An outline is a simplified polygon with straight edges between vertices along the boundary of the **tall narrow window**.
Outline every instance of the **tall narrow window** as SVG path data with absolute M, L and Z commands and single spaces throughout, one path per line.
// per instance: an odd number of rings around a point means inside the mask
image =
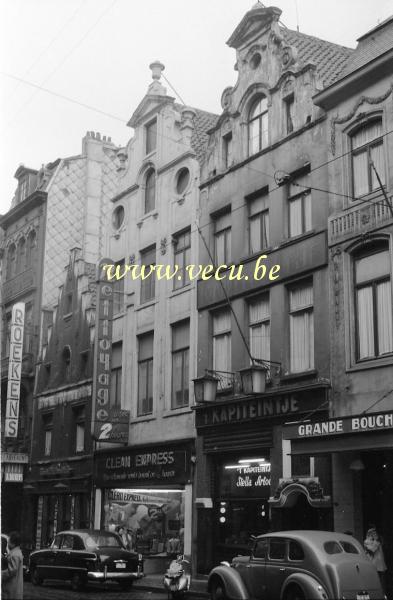
M 215 256 L 216 266 L 229 263 L 231 259 L 231 213 L 228 212 L 214 219 Z
M 27 255 L 26 266 L 29 267 L 34 266 L 35 264 L 37 248 L 37 236 L 35 231 L 34 230 L 29 233 L 28 240 Z
M 69 382 L 71 377 L 71 351 L 69 346 L 68 345 L 64 347 L 62 354 L 62 358 L 63 376 L 65 382 Z
M 178 268 L 177 274 L 174 279 L 174 289 L 180 289 L 189 283 L 188 271 L 187 273 L 186 268 L 190 264 L 191 254 L 191 233 L 189 229 L 187 231 L 177 235 L 174 238 L 174 263 Z
M 249 202 L 249 250 L 250 254 L 253 254 L 267 248 L 269 245 L 269 220 L 268 197 L 269 196 L 265 195 Z
M 263 297 L 253 300 L 249 304 L 249 335 L 250 349 L 252 357 L 264 360 L 270 360 L 270 311 L 269 296 L 265 294 Z
M 146 154 L 150 154 L 152 152 L 156 149 L 157 141 L 157 123 L 156 119 L 152 121 L 145 126 Z
M 155 209 L 156 184 L 156 175 L 154 169 L 150 169 L 146 175 L 145 181 L 144 210 L 145 214 Z
M 153 357 L 154 335 L 153 333 L 149 333 L 138 337 L 138 416 L 151 414 L 153 410 Z
M 233 154 L 232 156 L 233 149 L 233 145 L 232 132 L 230 132 L 223 136 L 223 151 L 224 167 L 227 168 L 231 166 L 233 161 Z
M 188 406 L 189 402 L 189 333 L 190 327 L 189 320 L 172 325 L 172 408 L 178 408 Z
M 373 163 L 378 173 L 383 185 L 385 184 L 385 171 L 383 151 L 382 120 L 378 119 L 364 124 L 351 136 L 352 158 L 353 194 L 356 198 L 362 196 L 375 190 L 380 187 L 374 170 L 371 165 Z
M 29 178 L 25 177 L 20 181 L 19 186 L 19 202 L 21 202 L 27 197 L 28 185 L 28 179 Z
M 112 283 L 113 295 L 113 314 L 115 315 L 123 312 L 124 308 L 124 278 L 120 279 L 115 278 Z M 116 262 L 115 267 L 119 266 L 119 276 L 123 275 L 125 262 L 123 258 L 122 260 Z
M 306 371 L 314 368 L 314 332 L 313 309 L 313 288 L 312 283 L 302 284 L 289 290 L 290 331 L 290 369 L 293 373 Z
M 15 275 L 16 267 L 16 249 L 15 244 L 11 244 L 8 248 L 7 255 L 7 278 L 11 278 Z
M 231 357 L 231 315 L 230 310 L 224 309 L 213 314 L 213 369 L 218 371 L 231 372 L 231 366 L 232 362 Z
M 75 435 L 75 452 L 77 453 L 84 452 L 85 448 L 85 433 L 86 411 L 86 406 L 75 407 L 74 411 Z
M 155 275 L 151 268 L 155 266 L 156 262 L 156 250 L 155 246 L 141 252 L 141 266 L 145 268 L 145 279 L 141 279 L 141 303 L 154 299 L 155 295 Z
M 312 229 L 312 209 L 311 202 L 312 200 L 310 188 L 307 187 L 308 183 L 308 175 L 296 178 L 296 182 L 291 182 L 289 185 L 289 237 L 294 237 L 303 234 Z
M 285 111 L 285 115 L 286 133 L 288 134 L 294 131 L 294 96 L 292 95 L 285 99 L 284 103 Z
M 53 419 L 53 413 L 52 413 L 43 416 L 44 443 L 44 456 L 50 456 L 52 452 L 52 441 Z
M 19 272 L 23 272 L 26 268 L 26 241 L 24 237 L 22 237 L 19 241 L 18 245 L 17 260 L 17 265 L 16 270 L 19 274 Z
M 268 146 L 268 104 L 266 96 L 260 96 L 252 105 L 249 113 L 248 124 L 249 148 L 249 155 L 252 155 L 260 151 Z
M 358 254 L 354 262 L 355 274 L 355 297 L 357 341 L 357 356 L 358 360 L 373 358 L 393 352 L 393 319 L 392 290 L 390 274 L 390 258 L 388 245 L 381 245 L 369 248 Z
M 110 402 L 111 406 L 114 406 L 120 408 L 121 406 L 122 375 L 122 342 L 119 342 L 112 344 L 112 358 L 111 379 L 111 383 Z

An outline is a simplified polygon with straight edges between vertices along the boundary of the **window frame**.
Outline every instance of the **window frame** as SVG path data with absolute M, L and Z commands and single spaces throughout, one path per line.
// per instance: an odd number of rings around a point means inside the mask
M 220 266 L 224 264 L 228 265 L 231 263 L 232 243 L 232 214 L 231 210 L 227 210 L 224 212 L 222 212 L 213 216 L 214 246 L 214 259 L 216 267 Z M 217 240 L 222 237 L 224 238 L 224 256 L 222 262 L 218 261 L 217 250 Z M 217 232 L 217 226 L 221 218 L 228 216 L 229 214 L 230 220 L 230 225 L 220 228 Z
M 190 396 L 189 374 L 190 372 L 190 319 L 186 319 L 175 323 L 171 325 L 171 369 L 171 410 L 184 408 L 189 406 Z M 181 355 L 181 389 L 183 402 L 180 404 L 175 403 L 174 376 L 174 357 L 180 355 Z M 174 328 L 184 326 L 188 326 L 188 346 L 183 346 L 174 350 Z M 187 373 L 185 366 L 186 362 L 188 364 Z M 187 397 L 186 401 L 183 400 L 186 395 Z M 188 356 L 186 361 L 186 355 Z
M 386 167 L 385 156 L 384 133 L 384 120 L 381 114 L 368 115 L 366 120 L 352 128 L 348 133 L 349 141 L 350 158 L 351 188 L 352 202 L 356 202 L 360 198 L 377 193 L 380 188 L 379 183 L 377 187 L 372 189 L 373 170 L 371 166 L 371 149 L 377 146 L 382 146 L 383 173 L 378 173 L 382 181 L 384 190 L 386 187 Z M 367 155 L 367 185 L 368 191 L 358 196 L 355 195 L 355 173 L 353 157 L 362 154 L 365 151 Z M 381 127 L 381 134 L 368 142 L 354 149 L 353 146 L 353 140 L 357 133 L 363 129 L 371 128 L 376 123 L 380 123 Z
M 141 277 L 140 286 L 140 304 L 144 304 L 151 301 L 155 300 L 155 276 L 154 271 L 147 278 L 143 279 Z M 149 267 L 156 266 L 157 257 L 157 253 L 156 246 L 154 245 L 140 251 L 140 262 L 141 266 Z M 145 258 L 149 252 L 154 252 L 155 257 L 153 262 L 144 262 Z
M 157 120 L 157 116 L 145 124 L 144 132 L 145 134 L 145 155 L 151 154 L 157 150 L 157 141 L 158 133 L 157 124 L 158 126 Z M 155 128 L 155 136 L 154 144 L 150 147 L 150 142 L 151 140 L 149 136 L 149 132 L 153 130 L 154 131 Z M 153 127 L 154 129 L 149 129 Z
M 54 412 L 53 411 L 42 414 L 42 426 L 44 434 L 43 439 L 43 455 L 46 457 L 51 457 L 53 450 L 53 438 L 54 416 Z M 49 449 L 47 445 L 48 438 L 50 440 Z M 47 436 L 48 432 L 50 434 L 49 438 Z
M 174 268 L 177 264 L 179 267 L 177 274 L 174 278 L 173 283 L 173 290 L 177 290 L 183 288 L 191 283 L 186 268 L 190 263 L 187 259 L 187 251 L 189 251 L 190 258 L 191 260 L 191 228 L 188 228 L 174 235 L 173 236 L 174 258 Z M 182 237 L 188 235 L 189 240 L 188 244 L 178 249 L 178 244 Z M 182 258 L 182 266 L 179 265 L 178 257 L 181 256 Z M 182 276 L 179 281 L 178 276 Z
M 248 156 L 252 156 L 260 152 L 269 146 L 269 104 L 268 97 L 262 93 L 255 97 L 249 105 L 247 120 L 248 148 Z M 251 147 L 253 138 L 250 136 L 252 123 L 258 122 L 258 149 L 254 151 Z M 266 101 L 266 109 L 255 115 L 251 116 L 258 105 L 264 98 Z M 267 136 L 266 145 L 263 144 L 263 119 L 267 114 Z
M 116 276 L 112 282 L 113 306 L 113 317 L 123 313 L 125 304 L 124 299 L 124 286 L 125 276 L 117 280 Z M 123 272 L 125 265 L 125 259 L 123 258 L 113 263 L 116 273 L 116 266 L 123 267 Z
M 296 194 L 290 195 L 290 184 L 288 184 L 288 237 L 291 239 L 295 238 L 299 236 L 304 235 L 311 231 L 312 231 L 312 200 L 311 187 L 307 188 L 305 185 L 300 191 L 300 192 Z M 299 200 L 300 198 L 301 204 L 301 233 L 292 234 L 291 229 L 291 204 Z M 306 229 L 306 205 L 305 207 L 307 197 L 310 197 L 310 229 Z
M 233 164 L 233 150 L 234 146 L 233 139 L 233 134 L 231 130 L 222 136 L 223 150 L 223 160 L 224 168 L 227 169 Z
M 254 198 L 248 200 L 247 204 L 248 216 L 248 250 L 250 257 L 264 250 L 270 247 L 270 214 L 269 196 L 267 191 Z M 252 250 L 251 231 L 251 223 L 259 220 L 259 228 L 261 244 L 261 247 L 256 250 Z M 256 202 L 263 197 L 265 203 L 265 207 L 254 214 L 252 214 L 252 204 Z M 266 238 L 265 240 L 264 232 L 266 232 Z M 267 224 L 265 222 L 267 216 Z
M 271 352 L 271 310 L 270 293 L 268 292 L 263 293 L 263 294 L 249 298 L 247 301 L 248 321 L 248 338 L 250 350 L 251 350 L 252 345 L 251 341 L 252 337 L 251 333 L 252 329 L 255 329 L 267 324 L 269 325 L 269 356 L 261 357 L 254 356 L 253 352 L 253 358 L 258 358 L 269 361 Z M 263 301 L 267 301 L 269 308 L 269 316 L 255 321 L 251 322 L 250 310 L 252 305 Z M 251 364 L 254 362 L 250 359 Z
M 306 280 L 302 280 L 287 287 L 288 301 L 288 317 L 289 351 L 289 373 L 294 375 L 309 372 L 315 370 L 315 327 L 314 316 L 315 312 L 314 310 L 315 306 L 314 302 L 315 298 L 314 287 L 314 282 L 311 278 Z M 312 358 L 313 358 L 311 367 L 299 370 L 295 370 L 293 369 L 291 349 L 292 344 L 291 329 L 291 319 L 296 318 L 297 316 L 306 314 L 307 313 L 311 313 L 313 317 Z M 311 305 L 306 306 L 294 309 L 291 309 L 291 293 L 297 289 L 311 287 L 313 296 Z
M 74 432 L 73 449 L 76 454 L 81 454 L 85 452 L 86 448 L 86 425 L 87 421 L 86 410 L 86 404 L 79 404 L 72 407 L 74 427 Z M 78 427 L 81 427 L 83 424 L 83 448 L 78 448 Z
M 111 373 L 110 396 L 110 406 L 121 409 L 122 393 L 122 369 L 123 365 L 118 366 L 114 366 L 114 359 L 117 358 L 116 353 L 117 348 L 119 348 L 119 352 L 121 359 L 122 364 L 123 342 L 121 341 L 112 344 L 112 358 Z M 113 396 L 113 384 L 114 380 L 115 382 L 115 402 Z
M 232 314 L 230 309 L 223 307 L 212 312 L 211 315 L 212 320 L 211 324 L 212 328 L 212 364 L 213 370 L 221 371 L 221 369 L 217 369 L 216 360 L 216 351 L 215 353 L 216 340 L 219 338 L 229 337 L 230 351 L 229 360 L 229 364 L 230 368 L 224 372 L 231 373 L 232 363 Z M 229 319 L 229 326 L 227 329 L 223 330 L 218 333 L 214 333 L 214 320 L 221 314 L 219 313 L 228 313 Z M 230 387 L 231 383 L 228 383 L 228 387 Z M 225 387 L 224 386 L 221 382 L 221 387 Z
M 138 336 L 138 379 L 137 386 L 138 384 L 137 403 L 137 416 L 140 417 L 153 414 L 154 396 L 154 332 L 147 332 Z M 149 402 L 149 381 L 151 377 L 151 390 L 152 394 L 151 401 L 151 406 L 148 411 L 141 410 L 141 399 L 140 395 L 141 391 L 141 367 L 146 365 L 146 378 L 145 401 Z M 152 355 L 143 359 L 140 358 L 140 348 L 141 340 L 151 335 L 152 341 Z
M 156 209 L 156 176 L 157 176 L 155 168 L 152 166 L 147 169 L 147 170 L 144 176 L 143 201 L 143 211 L 144 215 L 148 214 L 152 212 Z M 149 183 L 151 178 L 154 184 L 150 185 Z M 151 192 L 151 198 L 150 194 Z

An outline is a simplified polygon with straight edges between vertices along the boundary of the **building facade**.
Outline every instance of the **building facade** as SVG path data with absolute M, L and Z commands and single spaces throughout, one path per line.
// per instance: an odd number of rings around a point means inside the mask
M 257 3 L 244 17 L 226 43 L 236 50 L 237 84 L 224 90 L 222 97 L 223 113 L 211 132 L 201 176 L 200 217 L 200 263 L 213 265 L 211 279 L 198 282 L 198 375 L 208 374 L 200 383 L 204 390 L 216 379 L 217 393 L 196 403 L 197 455 L 196 525 L 194 551 L 197 572 L 204 573 L 220 561 L 247 547 L 250 534 L 289 528 L 332 528 L 333 518 L 331 495 L 331 461 L 328 454 L 312 460 L 295 459 L 282 450 L 283 423 L 308 419 L 310 415 L 329 415 L 330 381 L 327 229 L 328 209 L 328 183 L 325 112 L 313 104 L 312 96 L 334 80 L 350 55 L 351 50 L 282 27 L 279 22 L 281 10 Z M 243 370 L 253 364 L 259 372 L 263 366 L 267 382 L 251 394 Z M 291 483 L 293 492 L 289 501 L 283 491 Z
M 106 254 L 123 275 L 126 266 L 126 274 L 114 282 L 114 306 L 110 404 L 131 412 L 128 445 L 124 448 L 101 442 L 97 443 L 95 519 L 96 525 L 111 529 L 123 523 L 131 532 L 134 546 L 149 558 L 145 569 L 161 572 L 167 556 L 181 551 L 190 554 L 195 451 L 194 446 L 194 416 L 191 408 L 192 388 L 189 381 L 195 376 L 197 315 L 195 282 L 188 277 L 186 266 L 198 262 L 198 241 L 195 224 L 198 206 L 199 163 L 206 138 L 205 131 L 217 120 L 214 115 L 178 105 L 167 93 L 160 80 L 164 65 L 156 61 L 151 66 L 153 81 L 129 122 L 135 133 L 125 148 L 119 151 L 119 189 L 113 199 L 113 209 L 108 228 Z M 132 276 L 132 268 L 152 271 L 151 276 L 143 279 Z

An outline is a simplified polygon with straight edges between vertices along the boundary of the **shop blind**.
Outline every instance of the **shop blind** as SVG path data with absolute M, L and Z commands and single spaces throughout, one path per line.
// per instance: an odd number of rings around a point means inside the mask
M 204 435 L 204 451 L 208 453 L 215 453 L 238 450 L 254 450 L 257 448 L 273 447 L 272 433 L 271 429 L 262 429 L 257 426 L 252 427 L 242 428 L 238 428 L 223 432 L 209 432 Z

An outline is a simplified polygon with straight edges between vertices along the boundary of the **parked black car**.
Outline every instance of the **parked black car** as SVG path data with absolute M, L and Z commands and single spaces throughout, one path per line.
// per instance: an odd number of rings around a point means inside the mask
M 58 533 L 49 547 L 33 552 L 30 556 L 30 570 L 31 580 L 34 585 L 40 585 L 46 579 L 53 579 L 70 581 L 73 589 L 77 590 L 81 589 L 90 581 L 102 582 L 107 581 L 117 581 L 122 589 L 129 589 L 135 579 L 143 578 L 143 556 L 125 549 L 119 536 L 115 533 L 97 530 L 71 530 Z

